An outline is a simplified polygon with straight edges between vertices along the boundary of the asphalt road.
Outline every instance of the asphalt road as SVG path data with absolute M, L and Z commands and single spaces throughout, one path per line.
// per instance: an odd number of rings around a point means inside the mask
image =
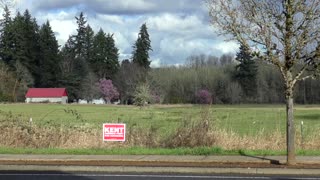
M 92 173 L 76 173 L 50 172 L 40 172 L 42 173 L 36 172 L 0 172 L 0 180 L 110 180 L 169 180 L 201 180 L 212 179 L 217 180 L 215 179 L 230 180 L 238 180 L 242 179 L 244 180 L 248 179 L 265 180 L 319 180 L 320 177 L 294 177 L 282 176 L 284 177 L 276 176 L 269 177 L 267 176 L 254 176 L 232 175 L 194 175 L 164 174 L 154 174 L 156 175 L 148 174 L 110 174 L 96 173 L 98 174 Z

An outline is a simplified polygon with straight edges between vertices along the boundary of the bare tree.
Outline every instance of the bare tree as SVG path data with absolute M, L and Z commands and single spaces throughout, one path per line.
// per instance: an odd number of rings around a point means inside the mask
M 99 91 L 99 87 L 97 86 L 98 82 L 98 78 L 96 76 L 93 72 L 89 71 L 88 75 L 83 79 L 81 81 L 81 89 L 80 96 L 88 100 L 92 100 L 96 98 L 100 98 L 101 93 Z
M 14 74 L 11 72 L 9 68 L 4 62 L 0 61 L 0 101 L 10 101 L 14 98 L 11 95 L 11 90 L 13 89 L 15 80 Z
M 219 33 L 239 42 L 241 44 L 248 47 L 252 53 L 265 61 L 274 65 L 278 68 L 281 73 L 284 80 L 287 120 L 287 164 L 292 165 L 296 163 L 295 154 L 295 131 L 293 113 L 293 90 L 298 81 L 313 77 L 319 72 L 320 44 L 320 0 L 207 0 L 212 25 L 217 29 Z
M 17 102 L 17 90 L 23 85 L 27 86 L 26 87 L 26 88 L 32 86 L 34 83 L 34 78 L 33 80 L 32 76 L 26 67 L 22 65 L 23 64 L 19 61 L 18 60 L 15 64 L 15 81 L 12 93 L 12 98 L 14 102 Z

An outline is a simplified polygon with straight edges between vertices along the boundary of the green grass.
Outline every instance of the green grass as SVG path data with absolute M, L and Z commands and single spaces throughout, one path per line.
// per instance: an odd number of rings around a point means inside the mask
M 285 132 L 286 123 L 285 116 L 285 105 L 214 105 L 210 106 L 188 105 L 175 105 L 177 106 L 157 105 L 151 106 L 141 109 L 139 107 L 131 106 L 93 105 L 78 105 L 40 104 L 0 104 L 0 122 L 7 121 L 13 116 L 21 121 L 28 122 L 31 117 L 33 120 L 32 124 L 44 127 L 48 127 L 52 126 L 72 128 L 79 127 L 84 127 L 90 129 L 102 130 L 102 123 L 126 123 L 128 130 L 133 127 L 139 127 L 140 130 L 145 129 L 155 128 L 155 133 L 160 137 L 167 137 L 176 131 L 177 127 L 184 123 L 201 119 L 205 110 L 210 111 L 211 120 L 210 125 L 215 128 L 232 131 L 240 135 L 256 136 L 259 133 L 268 134 L 278 130 Z M 227 150 L 217 147 L 182 148 L 168 149 L 157 148 L 153 149 L 138 147 L 106 149 L 67 149 L 47 148 L 41 149 L 0 147 L 0 154 L 76 154 L 91 155 L 89 154 L 106 155 L 126 154 L 135 155 L 285 155 L 286 151 L 258 150 Z M 320 131 L 320 105 L 305 106 L 299 105 L 295 105 L 295 119 L 297 130 L 300 130 L 300 122 L 303 121 L 304 136 Z M 297 150 L 297 155 L 320 155 L 320 150 Z
M 218 147 L 208 148 L 210 147 L 188 148 L 179 148 L 171 149 L 157 148 L 151 149 L 139 147 L 124 148 L 102 149 L 68 149 L 46 148 L 42 149 L 28 148 L 14 148 L 0 147 L 0 154 L 62 154 L 85 155 L 223 155 L 221 154 L 228 155 L 234 155 L 238 153 L 235 151 L 231 151 L 223 150 Z
M 16 148 L 0 147 L 0 154 L 44 154 L 48 155 L 52 154 L 57 155 L 206 155 L 204 156 L 211 155 L 238 155 L 261 156 L 267 156 L 286 155 L 286 151 L 257 150 L 225 150 L 219 147 L 209 147 L 187 148 L 178 148 L 172 149 L 156 148 L 152 149 L 139 147 L 124 148 L 104 149 L 69 149 L 47 148 Z M 297 155 L 304 156 L 320 156 L 320 150 L 297 150 Z
M 5 113 L 10 112 L 15 115 L 20 115 L 23 120 L 28 121 L 31 116 L 34 124 L 41 126 L 64 126 L 71 127 L 84 126 L 89 128 L 100 129 L 103 123 L 119 122 L 126 123 L 128 128 L 135 126 L 145 128 L 156 127 L 158 133 L 166 135 L 175 130 L 177 126 L 185 121 L 192 121 L 200 118 L 203 107 L 198 105 L 164 106 L 151 106 L 143 109 L 133 106 L 90 105 L 70 105 L 48 104 L 0 104 L 0 110 L 4 113 L 0 113 L 0 119 L 5 118 Z M 277 129 L 285 133 L 286 122 L 285 119 L 285 105 L 212 105 L 210 110 L 213 121 L 211 125 L 218 128 L 238 133 L 240 135 L 248 135 L 253 136 L 262 131 L 267 134 L 272 132 Z M 304 121 L 304 133 L 306 134 L 320 129 L 320 106 L 315 105 L 311 106 L 301 106 L 299 105 L 295 107 L 295 119 L 296 125 L 300 130 L 300 122 Z

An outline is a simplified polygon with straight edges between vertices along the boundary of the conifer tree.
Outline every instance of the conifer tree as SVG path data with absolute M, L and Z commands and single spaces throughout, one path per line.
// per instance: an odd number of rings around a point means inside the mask
M 40 30 L 40 44 L 41 56 L 39 64 L 39 73 L 41 74 L 40 78 L 39 87 L 57 87 L 57 77 L 58 79 L 60 69 L 59 68 L 59 63 L 60 59 L 58 55 L 59 51 L 59 47 L 53 31 L 52 30 L 49 21 L 48 21 L 44 24 L 43 24 Z
M 94 36 L 94 32 L 89 24 L 86 26 L 85 33 L 84 43 L 83 54 L 84 58 L 86 62 L 90 62 L 93 57 L 94 56 L 96 56 L 93 53 L 93 46 Z
M 113 35 L 108 34 L 107 36 L 101 28 L 98 33 L 95 35 L 94 40 L 94 55 L 95 55 L 91 62 L 91 66 L 93 70 L 99 78 L 101 78 L 112 79 L 119 68 L 118 56 L 119 56 L 118 52 L 118 48 L 115 46 L 115 42 L 113 38 Z
M 60 81 L 60 85 L 67 87 L 69 92 L 70 99 L 77 99 L 81 98 L 81 89 L 82 85 L 81 84 L 83 79 L 87 78 L 90 71 L 89 68 L 89 62 L 92 57 L 91 54 L 92 54 L 93 42 L 92 43 L 94 33 L 89 25 L 86 25 L 87 21 L 85 19 L 83 12 L 81 12 L 79 16 L 75 17 L 78 26 L 77 29 L 77 34 L 70 36 L 66 44 L 62 49 L 61 54 L 62 58 L 61 67 L 62 73 Z
M 138 38 L 135 43 L 133 47 L 133 56 L 132 58 L 133 62 L 146 69 L 149 69 L 151 61 L 149 59 L 149 51 L 152 50 L 151 46 L 151 42 L 149 37 L 149 33 L 148 33 L 146 24 L 144 24 L 140 27 L 140 31 L 138 35 Z
M 79 16 L 80 17 L 76 17 L 75 16 L 78 27 L 77 30 L 77 35 L 73 36 L 75 37 L 75 50 L 77 58 L 83 58 L 84 56 L 84 51 L 83 51 L 85 46 L 86 36 L 86 25 L 87 21 L 85 19 L 83 12 L 81 12 Z
M 113 79 L 114 75 L 116 74 L 118 70 L 120 65 L 119 64 L 118 57 L 119 59 L 119 54 L 118 49 L 115 45 L 115 40 L 114 42 L 113 34 L 110 34 L 108 33 L 106 38 L 107 42 L 107 47 L 106 51 L 107 51 L 106 55 L 107 55 L 106 63 L 106 67 L 108 70 L 106 77 L 106 78 Z
M 13 20 L 11 29 L 12 31 L 12 43 L 10 49 L 11 49 L 12 57 L 10 64 L 13 67 L 18 62 L 28 69 L 34 79 L 35 86 L 37 87 L 39 83 L 40 79 L 39 68 L 40 48 L 39 41 L 39 28 L 34 17 L 33 19 L 27 9 L 22 16 L 19 12 Z
M 239 51 L 236 56 L 236 60 L 240 63 L 236 66 L 235 76 L 242 88 L 243 92 L 244 92 L 246 97 L 252 97 L 256 95 L 257 85 L 256 81 L 257 75 L 257 66 L 252 58 L 251 54 L 248 50 L 246 46 L 241 45 L 240 47 L 240 51 Z
M 5 6 L 3 15 L 3 19 L 1 21 L 1 25 L 0 23 L 1 28 L 0 43 L 0 56 L 1 58 L 6 64 L 10 64 L 10 62 L 12 59 L 13 53 L 12 49 L 13 45 L 13 35 L 12 22 L 11 13 L 8 7 L 6 6 Z

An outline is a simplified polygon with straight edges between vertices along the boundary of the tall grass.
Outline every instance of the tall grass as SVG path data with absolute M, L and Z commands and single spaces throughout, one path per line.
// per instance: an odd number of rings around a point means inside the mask
M 231 129 L 226 129 L 220 128 L 214 111 L 208 106 L 200 107 L 200 115 L 196 118 L 189 114 L 182 117 L 183 121 L 181 121 L 173 128 L 168 128 L 166 135 L 161 132 L 162 125 L 157 123 L 152 123 L 148 126 L 135 123 L 127 123 L 127 142 L 102 142 L 102 130 L 87 126 L 86 123 L 72 125 L 68 124 L 66 125 L 44 126 L 30 122 L 28 118 L 20 114 L 16 115 L 11 112 L 0 111 L 1 116 L 0 121 L 0 146 L 12 148 L 52 148 L 77 149 L 86 148 L 101 149 L 124 148 L 140 147 L 141 148 L 181 148 L 210 147 L 220 147 L 227 150 L 237 150 L 241 149 L 250 150 L 277 150 L 275 151 L 285 150 L 286 144 L 284 132 L 277 128 L 272 132 L 261 128 L 255 135 L 249 134 L 244 134 L 240 135 Z M 315 131 L 302 138 L 300 131 L 297 129 L 296 142 L 298 149 L 309 150 L 320 150 L 320 136 L 319 131 Z M 150 115 L 150 121 L 153 121 L 154 115 Z M 77 111 L 76 116 L 80 115 Z

